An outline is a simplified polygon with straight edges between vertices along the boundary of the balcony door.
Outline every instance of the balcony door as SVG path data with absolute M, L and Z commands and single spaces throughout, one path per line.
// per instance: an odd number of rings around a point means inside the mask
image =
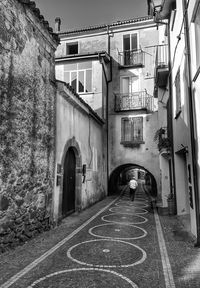
M 125 110 L 129 110 L 133 109 L 139 105 L 139 77 L 137 76 L 124 76 L 126 77 L 121 77 L 120 94 L 121 94 L 120 99 L 121 104 L 124 109 Z
M 139 77 L 137 76 L 123 76 L 125 77 L 121 77 L 120 93 L 122 93 L 125 97 L 125 95 L 130 96 L 132 93 L 139 92 Z
M 124 60 L 124 65 L 129 65 L 131 64 L 132 54 L 133 52 L 138 50 L 138 37 L 137 33 L 133 33 L 135 34 L 129 34 L 123 35 L 123 44 Z

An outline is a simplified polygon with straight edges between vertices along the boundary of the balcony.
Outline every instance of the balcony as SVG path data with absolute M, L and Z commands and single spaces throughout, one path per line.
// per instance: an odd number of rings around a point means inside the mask
M 168 60 L 169 62 L 168 55 L 168 45 L 160 45 L 156 47 L 156 57 L 155 61 L 156 69 L 155 73 L 156 79 L 156 85 L 161 88 L 165 88 L 167 84 L 169 72 Z
M 123 52 L 119 52 L 118 54 L 120 67 L 121 69 L 129 67 L 136 68 L 144 67 L 144 52 L 141 50 L 136 50 L 138 51 L 132 50 L 127 50 Z
M 142 92 L 128 93 L 123 93 L 115 94 L 115 112 L 126 111 L 137 110 L 141 110 L 145 109 L 149 111 L 152 111 L 153 109 L 153 97 L 150 95 L 145 91 L 140 91 Z

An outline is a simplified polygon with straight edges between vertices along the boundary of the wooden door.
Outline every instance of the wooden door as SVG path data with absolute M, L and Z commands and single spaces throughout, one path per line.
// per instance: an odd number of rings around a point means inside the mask
M 75 210 L 75 175 L 76 161 L 74 152 L 72 148 L 69 148 L 67 153 L 66 156 L 64 164 L 64 170 L 63 189 L 63 194 L 62 209 L 62 213 L 63 217 L 64 217 L 74 212 Z

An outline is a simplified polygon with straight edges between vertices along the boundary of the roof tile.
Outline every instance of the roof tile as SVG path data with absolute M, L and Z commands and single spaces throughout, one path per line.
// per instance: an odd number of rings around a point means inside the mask
M 93 30 L 96 30 L 107 29 L 108 26 L 111 27 L 119 26 L 129 24 L 145 21 L 151 20 L 154 19 L 150 16 L 145 16 L 143 17 L 139 17 L 127 20 L 117 21 L 114 22 L 110 24 L 103 24 L 91 26 L 83 28 L 71 30 L 64 32 L 59 32 L 58 35 L 73 34 L 85 32 Z

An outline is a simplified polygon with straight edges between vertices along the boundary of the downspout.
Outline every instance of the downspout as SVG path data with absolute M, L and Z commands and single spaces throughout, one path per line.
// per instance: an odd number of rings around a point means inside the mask
M 100 57 L 100 54 L 99 56 L 99 60 L 102 65 L 103 73 L 105 78 L 106 84 L 106 147 L 107 157 L 106 161 L 107 171 L 107 191 L 108 193 L 109 181 L 109 111 L 108 107 L 109 103 L 108 99 L 109 93 L 109 84 L 112 80 L 112 59 L 111 57 L 110 64 L 110 79 L 107 78 L 107 75 L 105 69 L 104 63 Z M 107 29 L 108 41 L 107 52 L 109 56 L 110 54 L 110 38 L 109 25 L 107 25 Z
M 109 140 L 109 116 L 108 118 L 109 114 L 108 103 L 109 88 L 109 84 L 112 80 L 111 76 L 109 80 L 108 80 L 105 69 L 104 64 L 104 63 L 100 58 L 99 60 L 102 65 L 103 73 L 105 78 L 106 84 L 106 142 L 107 158 L 107 188 L 108 190 L 109 178 Z M 112 58 L 111 61 L 110 65 L 112 65 Z
M 172 192 L 174 196 L 175 208 L 175 214 L 177 214 L 177 199 L 176 194 L 175 175 L 175 169 L 174 150 L 174 143 L 173 118 L 173 101 L 172 96 L 173 98 L 172 87 L 172 74 L 173 73 L 169 72 L 169 110 L 170 116 L 169 114 L 170 124 L 169 122 L 171 133 L 171 140 L 172 146 L 171 144 L 172 156 L 172 161 L 169 161 L 170 167 L 168 168 L 172 171 L 170 172 L 171 176 L 170 184 L 171 192 Z M 168 36 L 169 34 L 168 41 L 168 46 L 169 60 L 170 58 L 169 65 L 169 70 L 170 72 L 172 68 L 171 65 L 171 53 L 170 49 L 171 45 L 170 32 L 170 25 L 168 25 Z
M 107 194 L 109 191 L 108 192 L 109 186 L 109 174 L 110 170 L 109 159 L 109 107 L 108 109 L 109 103 L 108 99 L 109 95 L 109 84 L 112 80 L 112 60 L 111 58 L 110 67 L 110 78 L 108 81 L 106 74 L 105 68 L 103 64 L 102 63 L 103 67 L 104 74 L 106 81 L 106 121 L 106 129 L 107 133 L 106 134 L 107 138 L 106 143 L 107 141 Z M 108 55 L 110 55 L 110 38 L 109 29 L 109 25 L 107 25 L 108 45 Z
M 188 14 L 188 10 L 187 12 L 189 1 L 187 5 L 186 0 L 183 0 L 183 11 L 185 34 L 186 44 L 188 71 L 188 79 L 189 85 L 188 90 L 189 100 L 188 98 L 189 106 L 190 127 L 191 145 L 192 159 L 193 175 L 194 191 L 195 199 L 196 216 L 197 236 L 197 241 L 195 245 L 195 247 L 200 247 L 200 218 L 199 195 L 198 190 L 199 192 L 198 174 L 198 170 L 197 155 L 195 141 L 195 134 L 196 130 L 194 125 L 195 113 L 193 109 L 194 109 L 194 104 L 195 104 L 193 99 L 192 84 L 191 86 L 192 81 L 191 64 L 190 66 L 191 60 L 191 55 L 190 42 L 189 35 Z
M 110 56 L 110 38 L 109 29 L 109 25 L 107 25 L 107 29 L 108 41 L 108 45 L 107 52 Z

